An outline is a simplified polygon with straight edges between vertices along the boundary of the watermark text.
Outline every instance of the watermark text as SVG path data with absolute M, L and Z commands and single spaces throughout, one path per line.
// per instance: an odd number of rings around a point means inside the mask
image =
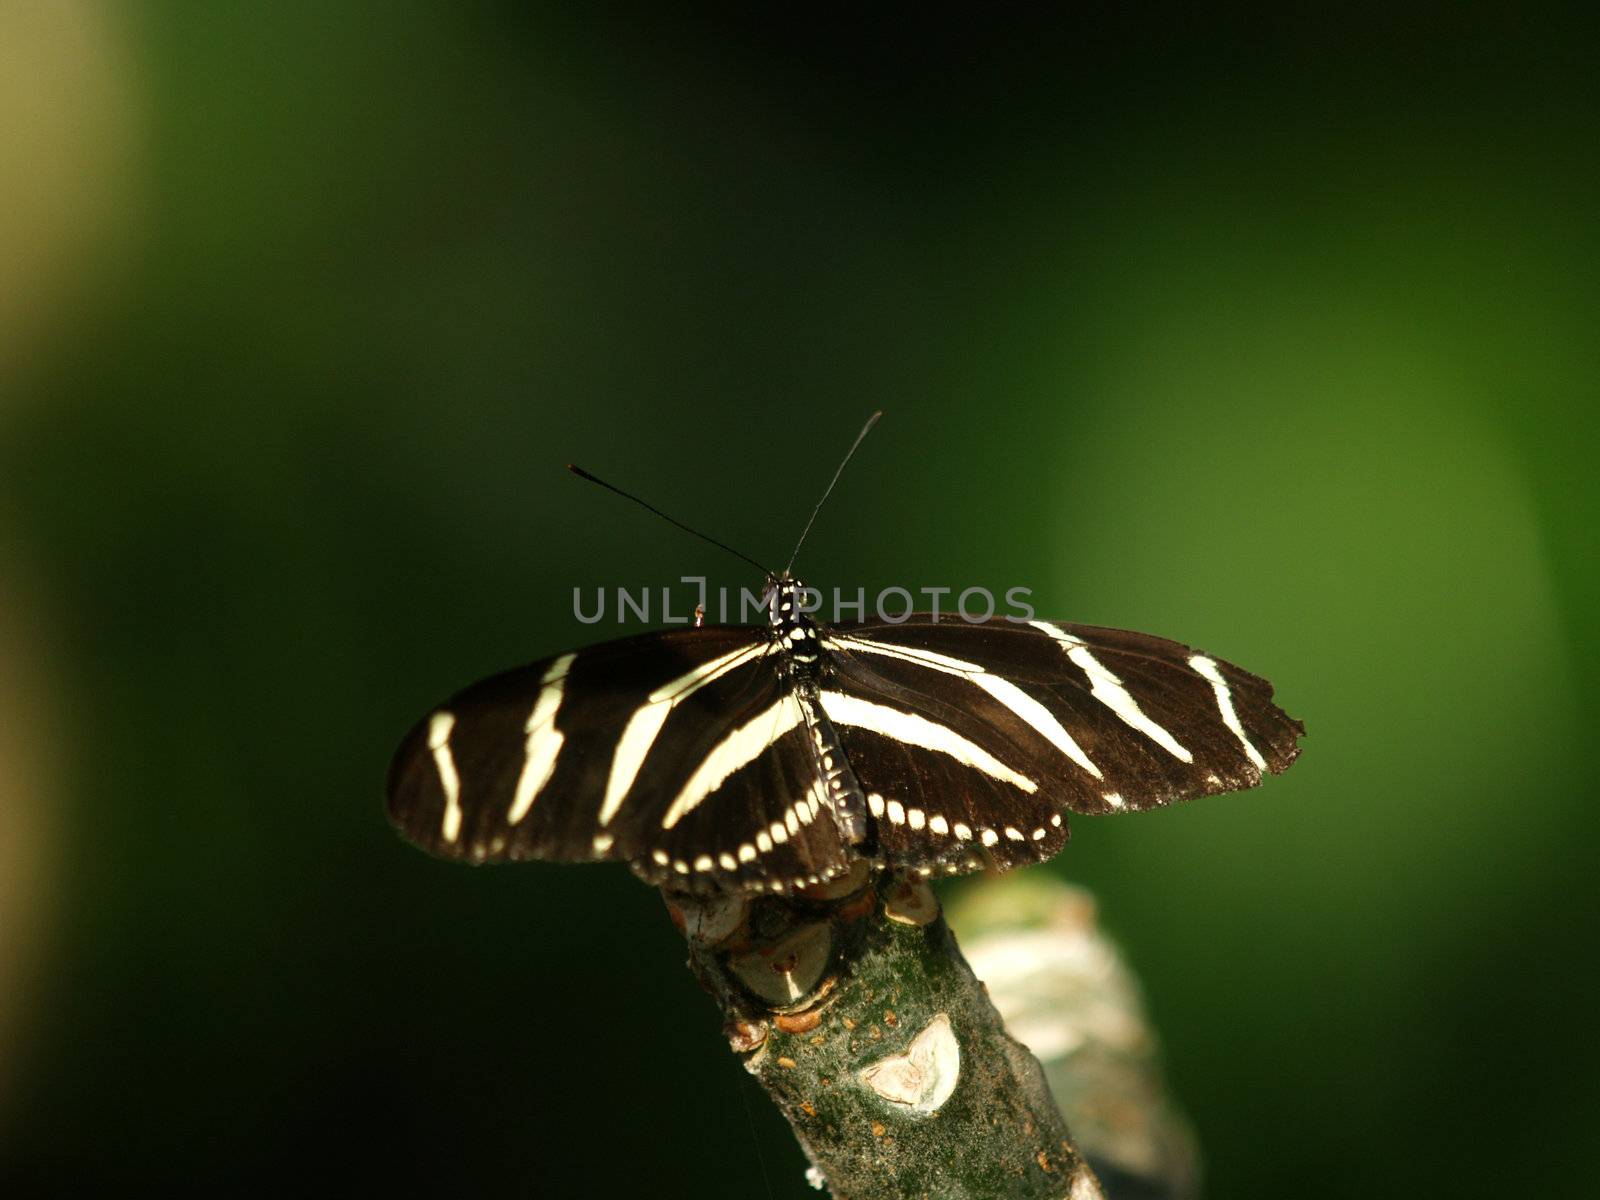
M 806 587 L 799 590 L 801 611 L 825 623 L 877 621 L 890 624 L 903 623 L 914 614 L 925 614 L 934 622 L 957 620 L 976 625 L 999 619 L 1022 624 L 1035 618 L 1030 587 L 1010 587 L 999 595 L 982 585 L 969 588 L 889 586 L 869 596 L 864 588 L 822 590 Z M 703 622 L 746 624 L 766 620 L 770 592 L 766 588 L 710 589 L 704 576 L 685 576 L 678 581 L 689 588 L 653 587 L 573 588 L 573 616 L 580 624 L 593 625 L 604 622 L 685 625 Z

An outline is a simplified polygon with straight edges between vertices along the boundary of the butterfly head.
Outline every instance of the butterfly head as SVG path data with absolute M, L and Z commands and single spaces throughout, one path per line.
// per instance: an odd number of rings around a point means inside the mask
M 783 643 L 793 656 L 804 661 L 813 661 L 817 658 L 818 631 L 808 612 L 809 589 L 800 581 L 785 575 L 769 577 L 767 591 L 769 625 L 775 637 Z
M 790 624 L 803 615 L 805 585 L 785 574 L 768 574 L 764 594 L 770 624 L 775 630 Z

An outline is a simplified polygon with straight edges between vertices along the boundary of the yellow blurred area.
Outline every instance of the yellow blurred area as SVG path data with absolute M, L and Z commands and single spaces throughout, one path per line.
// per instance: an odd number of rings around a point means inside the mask
M 18 1036 L 26 1033 L 25 1016 L 39 1016 L 27 1006 L 55 919 L 55 891 L 62 886 L 58 846 L 62 790 L 57 683 L 48 670 L 47 642 L 35 595 L 30 595 L 18 573 L 18 557 L 6 554 L 6 578 L 0 580 L 0 736 L 0 1115 L 19 1099 L 12 1093 L 18 1073 L 12 1058 Z
M 19 0 L 0 9 L 0 259 L 0 382 L 11 404 L 16 404 L 17 373 L 24 369 L 40 340 L 54 334 L 65 306 L 83 301 L 82 288 L 107 283 L 107 264 L 120 253 L 115 237 L 127 229 L 141 143 L 140 98 L 126 47 L 113 18 L 114 6 L 90 0 Z
M 122 253 L 117 241 L 129 222 L 138 140 L 134 82 L 108 6 L 88 0 L 22 1 L 0 7 L 0 437 L 17 414 L 44 348 L 71 344 L 74 305 L 117 273 L 107 262 Z M 17 1102 L 14 1045 L 54 918 L 53 894 L 63 883 L 56 845 L 62 792 L 58 682 L 45 612 L 48 601 L 0 508 L 0 804 L 0 1112 Z

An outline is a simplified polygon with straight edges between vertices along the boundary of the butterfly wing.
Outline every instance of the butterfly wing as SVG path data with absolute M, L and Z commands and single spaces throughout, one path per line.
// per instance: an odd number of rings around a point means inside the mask
M 845 866 L 847 854 L 817 803 L 817 774 L 803 723 L 774 663 L 776 655 L 765 629 L 715 626 L 640 635 L 561 655 L 492 677 L 463 690 L 418 723 L 404 739 L 391 767 L 388 792 L 389 817 L 407 838 L 437 855 L 477 862 L 537 859 L 564 861 L 624 860 L 651 882 L 697 890 L 763 887 L 835 874 Z
M 893 864 L 952 871 L 1041 861 L 1058 851 L 1067 838 L 1066 813 L 1137 811 L 1192 797 L 1248 787 L 1293 763 L 1304 727 L 1273 705 L 1267 681 L 1180 643 L 1125 631 L 1043 622 L 970 624 L 913 617 L 903 623 L 840 625 L 824 641 L 835 674 L 824 701 L 876 816 L 882 855 Z
M 853 857 L 830 814 L 819 740 L 775 641 L 760 628 L 719 626 L 641 635 L 535 663 L 467 688 L 416 725 L 402 745 L 390 773 L 390 818 L 413 841 L 439 855 L 478 862 L 525 859 L 624 860 L 652 884 L 688 890 L 782 890 L 831 878 Z M 912 618 L 904 623 L 839 626 L 822 639 L 828 665 L 818 697 L 875 820 L 878 856 L 890 866 L 928 873 L 1011 867 L 1052 857 L 1068 837 L 1066 814 L 1130 811 L 1249 786 L 1293 763 L 1304 727 L 1275 707 L 1267 681 L 1181 644 L 1137 633 L 1049 622 L 968 624 Z

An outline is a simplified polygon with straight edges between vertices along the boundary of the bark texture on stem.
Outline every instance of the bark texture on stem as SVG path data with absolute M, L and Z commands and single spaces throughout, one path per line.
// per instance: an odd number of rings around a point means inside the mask
M 1097 1200 L 1103 1193 L 1075 1147 L 1039 1064 L 1007 1031 L 984 989 L 965 962 L 927 884 L 871 874 L 864 865 L 844 880 L 792 896 L 667 898 L 690 947 L 690 965 L 721 1007 L 730 1044 L 783 1111 L 813 1166 L 813 1178 L 838 1200 L 1035 1200 Z

